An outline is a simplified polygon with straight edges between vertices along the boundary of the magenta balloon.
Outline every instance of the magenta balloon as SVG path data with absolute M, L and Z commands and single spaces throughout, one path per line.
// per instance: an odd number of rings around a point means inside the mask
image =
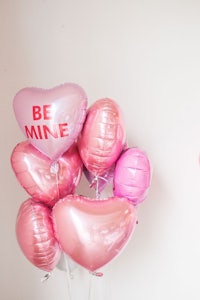
M 125 143 L 125 132 L 121 114 L 119 106 L 113 100 L 105 98 L 107 99 L 101 99 L 97 101 L 92 105 L 88 111 L 86 120 L 82 131 L 79 137 L 78 142 L 78 146 L 81 157 L 87 169 L 95 176 L 101 175 L 107 171 L 113 164 L 116 160 L 120 154 L 122 150 Z
M 102 200 L 94 200 L 81 196 L 70 195 L 57 202 L 53 209 L 53 223 L 56 236 L 64 252 L 78 264 L 91 271 L 95 271 L 109 262 L 119 254 L 120 254 L 126 245 L 135 227 L 136 221 L 136 209 L 129 201 L 123 198 L 113 197 Z
M 69 149 L 76 139 L 81 130 L 86 115 L 87 97 L 83 89 L 79 86 L 73 83 L 66 83 L 62 85 L 48 90 L 36 88 L 24 88 L 17 93 L 14 99 L 13 103 L 15 115 L 21 129 L 24 134 L 33 146 L 46 155 L 53 161 L 57 160 L 63 153 Z
M 147 156 L 144 152 L 137 148 L 130 148 L 123 152 L 116 164 L 114 175 L 114 195 L 120 197 L 125 197 L 133 202 L 134 206 L 140 203 L 146 198 L 147 193 L 150 183 L 150 164 Z
M 71 146 L 69 150 L 60 157 L 56 163 L 52 164 L 51 160 L 35 148 L 27 141 L 18 144 L 14 149 L 11 156 L 11 165 L 19 182 L 26 191 L 30 195 L 36 200 L 44 203 L 51 207 L 61 198 L 67 195 L 75 192 L 76 187 L 81 179 L 82 171 L 82 163 L 76 145 Z
M 54 235 L 51 217 L 51 210 L 43 204 L 32 201 L 32 199 L 29 199 L 23 202 L 19 210 L 16 222 L 16 236 L 20 247 L 22 251 L 28 260 L 35 266 L 43 270 L 48 272 L 52 271 L 57 264 L 60 258 L 61 254 L 61 250 L 59 245 Z

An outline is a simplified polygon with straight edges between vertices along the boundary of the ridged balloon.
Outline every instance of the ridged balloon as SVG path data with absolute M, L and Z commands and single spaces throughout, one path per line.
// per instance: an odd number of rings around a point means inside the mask
M 40 269 L 48 272 L 52 271 L 57 264 L 60 258 L 61 254 L 61 250 L 57 241 L 54 235 L 53 227 L 51 217 L 51 210 L 43 204 L 34 202 L 31 198 L 22 203 L 19 210 L 16 222 L 16 236 L 20 247 L 25 256 L 32 264 Z
M 115 101 L 109 98 L 105 98 L 96 101 L 88 110 L 86 120 L 84 124 L 83 129 L 79 137 L 78 142 L 78 147 L 81 157 L 86 168 L 90 172 L 95 176 L 99 176 L 106 172 L 113 164 L 119 156 L 124 146 L 125 142 L 125 131 L 121 112 L 119 107 Z

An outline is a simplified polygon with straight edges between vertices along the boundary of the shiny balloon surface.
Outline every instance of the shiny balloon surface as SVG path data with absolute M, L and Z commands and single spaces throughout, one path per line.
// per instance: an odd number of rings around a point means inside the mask
M 13 104 L 15 116 L 22 131 L 29 141 L 35 147 L 41 152 L 49 157 L 52 161 L 56 161 L 63 153 L 67 151 L 77 138 L 82 128 L 85 119 L 87 106 L 87 97 L 83 89 L 79 85 L 72 83 L 67 83 L 51 89 L 28 88 L 24 88 L 17 93 L 14 99 Z
M 51 217 L 51 210 L 43 204 L 34 202 L 31 198 L 23 202 L 19 210 L 16 222 L 16 235 L 17 239 L 22 251 L 26 257 L 32 264 L 40 269 L 48 272 L 52 271 L 57 264 L 60 258 L 61 254 L 61 250 L 57 241 L 54 234 Z
M 12 167 L 19 182 L 31 197 L 52 207 L 59 199 L 74 192 L 81 178 L 82 170 L 82 163 L 76 146 L 74 145 L 58 159 L 56 163 L 52 163 L 50 159 L 44 155 L 27 141 L 18 144 L 14 149 L 11 156 L 11 161 Z
M 57 202 L 53 209 L 53 222 L 56 236 L 64 252 L 76 262 L 85 268 L 91 271 L 95 271 L 109 262 L 118 255 L 119 255 L 126 245 L 135 227 L 137 217 L 136 216 L 136 209 L 129 201 L 123 198 L 112 197 L 102 200 L 91 199 L 81 196 L 70 195 Z
M 78 140 L 78 146 L 80 154 L 84 164 L 90 173 L 91 172 L 94 176 L 98 176 L 104 174 L 113 164 L 116 160 L 120 154 L 124 146 L 125 142 L 125 131 L 123 122 L 121 112 L 119 107 L 114 100 L 107 98 L 98 100 L 89 108 L 84 126 Z
M 120 197 L 125 197 L 131 201 L 135 205 L 136 205 L 144 201 L 147 195 L 148 189 L 150 185 L 150 180 L 151 174 L 150 163 L 146 153 L 138 148 L 130 148 L 125 151 L 121 155 L 116 164 L 114 175 L 114 195 Z

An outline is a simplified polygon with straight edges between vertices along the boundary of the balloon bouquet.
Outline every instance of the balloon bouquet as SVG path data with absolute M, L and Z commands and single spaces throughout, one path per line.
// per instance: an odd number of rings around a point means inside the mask
M 62 252 L 73 261 L 96 275 L 99 269 L 118 256 L 127 244 L 134 230 L 137 220 L 136 208 L 146 198 L 150 182 L 150 166 L 148 158 L 145 153 L 138 148 L 128 148 L 126 141 L 126 135 L 120 109 L 115 101 L 107 98 L 98 100 L 88 109 L 87 104 L 87 96 L 81 87 L 73 83 L 66 83 L 60 86 L 47 90 L 35 88 L 26 88 L 19 91 L 14 98 L 14 112 L 19 125 L 27 140 L 20 143 L 14 148 L 11 157 L 11 164 L 18 181 L 31 197 L 22 203 L 19 209 L 16 224 L 16 237 L 23 253 L 33 265 L 47 272 L 50 272 L 58 265 Z M 74 193 L 84 173 L 90 187 L 95 189 L 96 195 L 94 199 Z M 113 196 L 101 199 L 101 193 L 108 183 L 112 183 L 113 189 Z

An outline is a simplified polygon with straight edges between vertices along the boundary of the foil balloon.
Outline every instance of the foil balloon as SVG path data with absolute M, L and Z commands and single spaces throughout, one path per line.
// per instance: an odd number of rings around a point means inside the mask
M 16 118 L 21 129 L 24 134 L 33 146 L 37 148 L 41 152 L 47 156 L 53 161 L 55 161 L 66 151 L 67 151 L 74 142 L 79 134 L 82 128 L 86 113 L 87 101 L 87 97 L 83 89 L 79 86 L 73 83 L 66 83 L 62 85 L 48 90 L 36 88 L 25 88 L 19 91 L 14 98 L 13 105 Z
M 150 184 L 150 176 L 151 178 L 150 165 L 149 160 L 147 156 L 144 152 L 137 148 L 130 148 L 122 153 L 116 164 L 113 181 L 114 185 L 114 195 L 120 197 L 125 197 L 131 201 L 135 205 L 137 205 L 145 200 Z
M 29 195 L 36 200 L 44 203 L 51 207 L 55 204 L 57 200 L 69 194 L 73 194 L 81 178 L 82 172 L 82 162 L 76 147 L 74 143 L 68 151 L 63 154 L 57 161 L 56 163 L 52 163 L 51 160 L 35 148 L 27 141 L 18 144 L 14 149 L 11 156 L 11 165 L 19 182 Z
M 136 209 L 129 201 L 124 198 L 112 197 L 102 200 L 94 200 L 78 195 L 69 195 L 58 201 L 53 208 L 52 214 L 55 233 L 63 251 L 74 261 L 88 270 L 93 272 L 108 263 L 118 255 L 119 255 L 128 242 L 135 227 L 136 221 Z
M 94 176 L 98 176 L 104 174 L 113 164 L 116 160 L 120 154 L 124 146 L 125 142 L 125 133 L 124 126 L 119 106 L 114 102 L 116 101 L 106 98 L 97 101 L 92 105 L 88 111 L 86 120 L 82 131 L 78 139 L 78 148 L 82 159 L 84 164 L 90 173 L 91 172 Z
M 22 251 L 28 260 L 35 266 L 42 270 L 49 272 L 53 270 L 57 264 L 60 258 L 61 254 L 61 250 L 57 241 L 54 234 L 51 217 L 51 210 L 43 204 L 32 201 L 32 199 L 29 199 L 23 202 L 19 210 L 16 222 L 16 236 L 20 247 Z

